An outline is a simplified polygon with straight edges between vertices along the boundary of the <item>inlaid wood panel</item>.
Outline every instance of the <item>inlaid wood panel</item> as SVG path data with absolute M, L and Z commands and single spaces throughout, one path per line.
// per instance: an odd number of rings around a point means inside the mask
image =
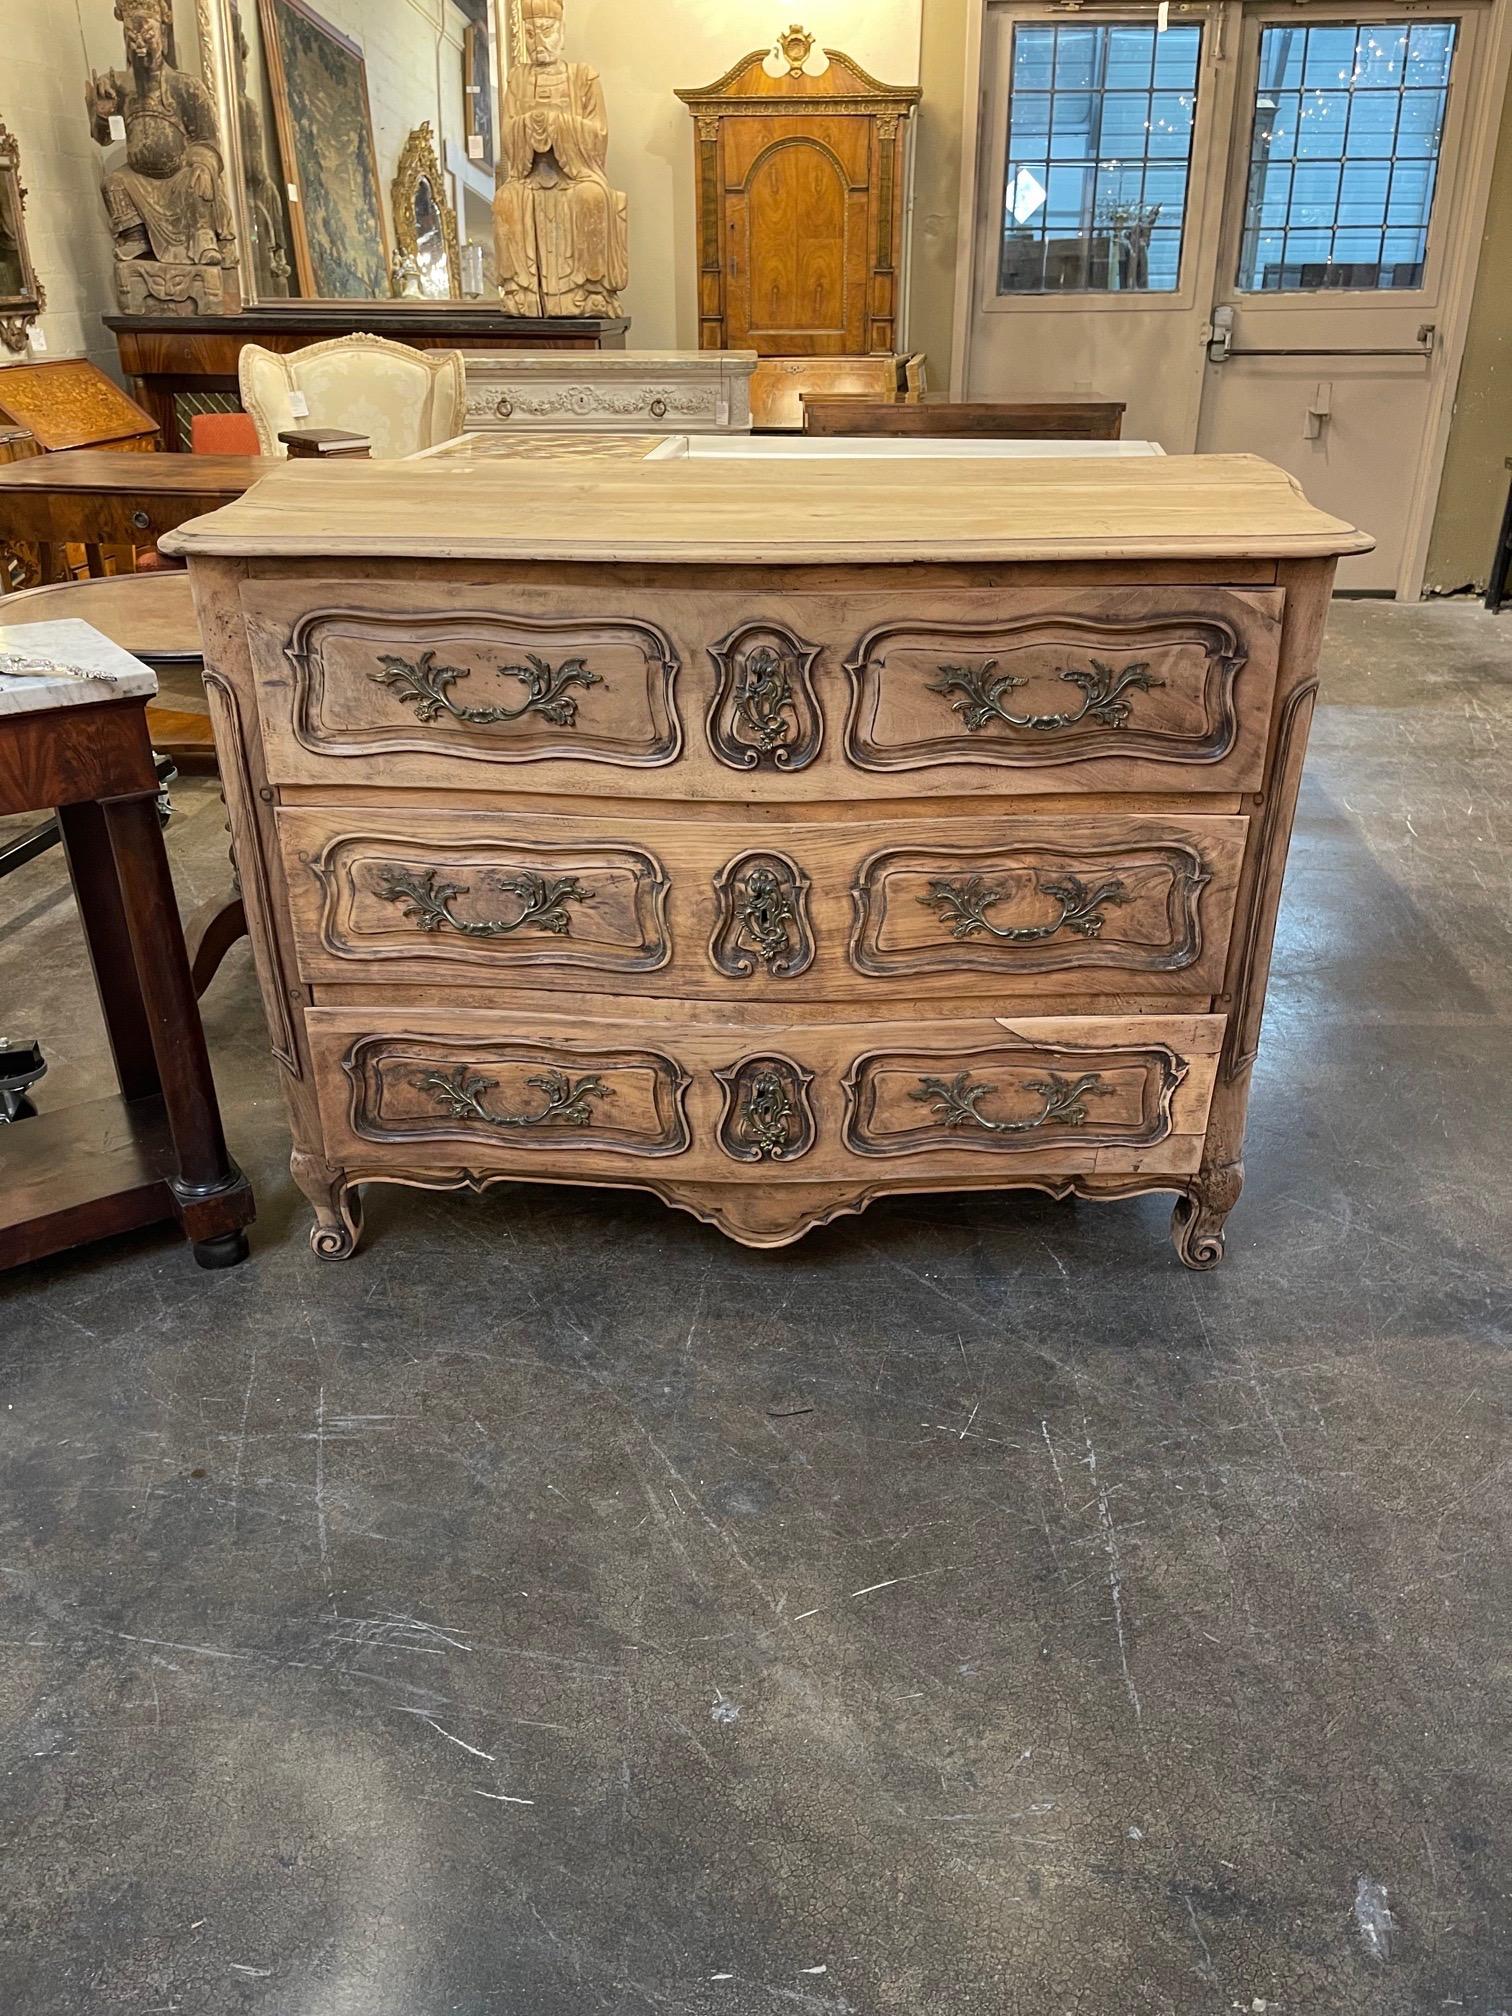
M 390 799 L 380 808 L 281 807 L 277 821 L 302 977 L 314 983 L 366 980 L 377 986 L 503 984 L 739 1001 L 900 1000 L 977 995 L 1034 997 L 1076 986 L 1110 996 L 1211 996 L 1221 985 L 1247 820 L 1133 814 L 753 821 L 746 815 L 663 817 L 527 811 L 509 803 L 491 811 L 399 810 Z
M 276 591 L 247 590 L 248 614 L 271 775 L 278 781 L 308 773 L 311 760 L 386 759 L 396 777 L 411 767 L 418 777 L 559 760 L 634 768 L 670 764 L 682 743 L 673 694 L 678 664 L 665 634 L 651 622 L 608 615 L 582 617 L 480 610 L 466 617 L 442 605 L 387 612 L 359 598 L 297 596 L 295 609 Z

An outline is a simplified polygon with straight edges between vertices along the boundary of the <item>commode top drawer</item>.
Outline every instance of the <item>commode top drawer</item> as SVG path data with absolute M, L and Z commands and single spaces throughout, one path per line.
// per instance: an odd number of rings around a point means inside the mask
M 567 579 L 557 587 L 334 581 L 251 582 L 242 590 L 271 777 L 275 782 L 580 793 L 718 801 L 878 800 L 934 794 L 1233 793 L 1254 789 L 1263 775 L 1285 591 L 1207 586 L 914 588 L 878 566 L 855 594 L 790 592 L 791 573 L 741 590 L 700 588 L 697 569 L 679 592 Z

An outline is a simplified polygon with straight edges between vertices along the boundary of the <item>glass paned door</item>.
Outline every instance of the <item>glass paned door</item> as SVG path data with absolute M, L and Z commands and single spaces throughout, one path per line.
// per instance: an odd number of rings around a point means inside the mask
M 1414 588 L 1451 386 L 1443 338 L 1446 317 L 1456 312 L 1453 276 L 1472 254 L 1455 201 L 1464 176 L 1488 10 L 1470 0 L 1434 12 L 1386 13 L 1329 0 L 1261 0 L 1245 10 L 1218 282 L 1214 295 L 1197 445 L 1204 450 L 1261 454 L 1295 474 L 1312 501 L 1371 532 L 1378 548 L 1341 564 L 1341 586 L 1387 592 Z
M 1237 286 L 1249 292 L 1420 288 L 1423 284 L 1428 238 L 1458 27 L 1455 21 L 1404 21 L 1392 23 L 1270 24 L 1262 27 Z
M 1158 33 L 1155 21 L 1128 25 L 1017 20 L 1007 27 L 1012 49 L 998 288 L 1005 296 L 1047 292 L 1174 291 L 1179 283 L 1193 145 L 1201 27 L 1187 22 Z

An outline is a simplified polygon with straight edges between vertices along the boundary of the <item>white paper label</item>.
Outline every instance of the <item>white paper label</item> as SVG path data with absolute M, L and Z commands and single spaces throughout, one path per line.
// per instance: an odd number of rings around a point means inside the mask
M 29 344 L 32 351 L 39 354 L 45 352 L 48 347 L 46 336 L 40 326 L 34 325 L 30 331 Z
M 1160 0 L 1157 15 L 1157 32 L 1164 33 L 1169 27 L 1169 0 Z
M 127 135 L 125 119 L 120 115 L 111 115 L 108 120 L 109 138 L 114 141 L 126 140 Z
M 297 185 L 290 182 L 287 187 L 288 200 L 292 203 L 297 203 L 299 200 L 299 191 Z
M 300 419 L 308 417 L 309 407 L 307 396 L 297 390 L 290 393 L 290 411 L 293 418 Z
M 484 141 L 482 135 L 474 134 L 468 136 L 467 145 L 467 152 L 470 160 L 481 160 L 484 156 Z

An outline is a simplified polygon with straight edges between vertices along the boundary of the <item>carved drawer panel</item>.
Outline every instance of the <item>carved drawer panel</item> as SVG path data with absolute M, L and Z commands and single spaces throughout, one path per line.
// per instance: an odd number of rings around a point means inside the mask
M 570 1169 L 611 1156 L 661 1158 L 683 1154 L 690 1139 L 684 1104 L 687 1076 L 664 1050 L 623 1041 L 629 1032 L 621 1028 L 596 1045 L 515 1033 L 502 1020 L 497 1034 L 454 1032 L 417 1017 L 416 1028 L 356 1033 L 326 1059 L 330 1068 L 320 1073 L 322 1110 L 327 1134 L 412 1157 L 418 1169 L 452 1157 L 484 1163 L 560 1158 Z
M 243 591 L 271 776 L 275 782 L 327 781 L 336 760 L 354 785 L 372 781 L 375 760 L 388 784 L 488 783 L 490 773 L 561 762 L 635 770 L 671 764 L 682 746 L 682 728 L 673 694 L 679 665 L 672 644 L 658 625 L 627 616 L 518 613 L 507 609 L 449 610 L 441 593 L 430 610 L 417 592 L 405 609 L 387 609 L 360 584 L 330 583 L 296 589 L 256 586 Z
M 453 988 L 528 983 L 549 998 L 565 989 L 747 1002 L 862 1001 L 1059 996 L 1209 997 L 1221 988 L 1247 820 L 1239 816 L 1067 815 L 752 822 L 748 817 L 661 817 L 530 811 L 397 810 L 391 798 L 383 808 L 282 806 L 277 816 L 302 978 L 311 983 Z
M 944 844 L 932 833 L 925 844 L 890 844 L 867 857 L 855 879 L 851 957 L 858 971 L 880 977 L 989 973 L 1005 978 L 1054 973 L 1096 975 L 1102 985 L 1124 985 L 1133 976 L 1159 976 L 1166 983 L 1208 993 L 1220 989 L 1247 821 L 1237 818 L 1179 822 L 1151 817 L 1068 820 L 1048 818 L 992 822 L 1000 844 L 984 844 L 980 836 Z
M 862 771 L 903 773 L 982 764 L 999 771 L 1041 773 L 1011 788 L 1061 788 L 1042 774 L 1074 767 L 1094 774 L 1110 762 L 1150 766 L 1149 788 L 1193 789 L 1193 777 L 1221 771 L 1224 788 L 1251 788 L 1261 777 L 1277 656 L 1281 599 L 1278 593 L 1195 588 L 1135 592 L 1064 591 L 1023 612 L 895 612 L 868 626 L 847 658 L 852 690 L 844 753 Z
M 416 980 L 530 977 L 545 969 L 583 985 L 596 973 L 620 978 L 658 971 L 671 957 L 666 912 L 667 876 L 658 856 L 644 847 L 580 837 L 564 822 L 511 820 L 508 816 L 417 812 L 407 817 L 283 809 L 278 820 L 302 974 L 311 980 L 390 977 L 397 965 Z
M 1095 1174 L 1186 1171 L 1197 1166 L 1223 1026 L 1222 1016 L 1000 1017 L 956 1013 L 876 1019 L 736 1010 L 649 998 L 629 1016 L 587 996 L 553 1003 L 553 1013 L 392 1007 L 311 1009 L 307 1016 L 327 1144 L 334 1158 L 361 1169 L 423 1177 L 459 1169 L 637 1181 L 603 1167 L 642 1164 L 659 1189 L 675 1183 L 768 1184 L 790 1167 L 802 1183 L 916 1181 L 920 1173 L 990 1181 L 990 1169 Z

